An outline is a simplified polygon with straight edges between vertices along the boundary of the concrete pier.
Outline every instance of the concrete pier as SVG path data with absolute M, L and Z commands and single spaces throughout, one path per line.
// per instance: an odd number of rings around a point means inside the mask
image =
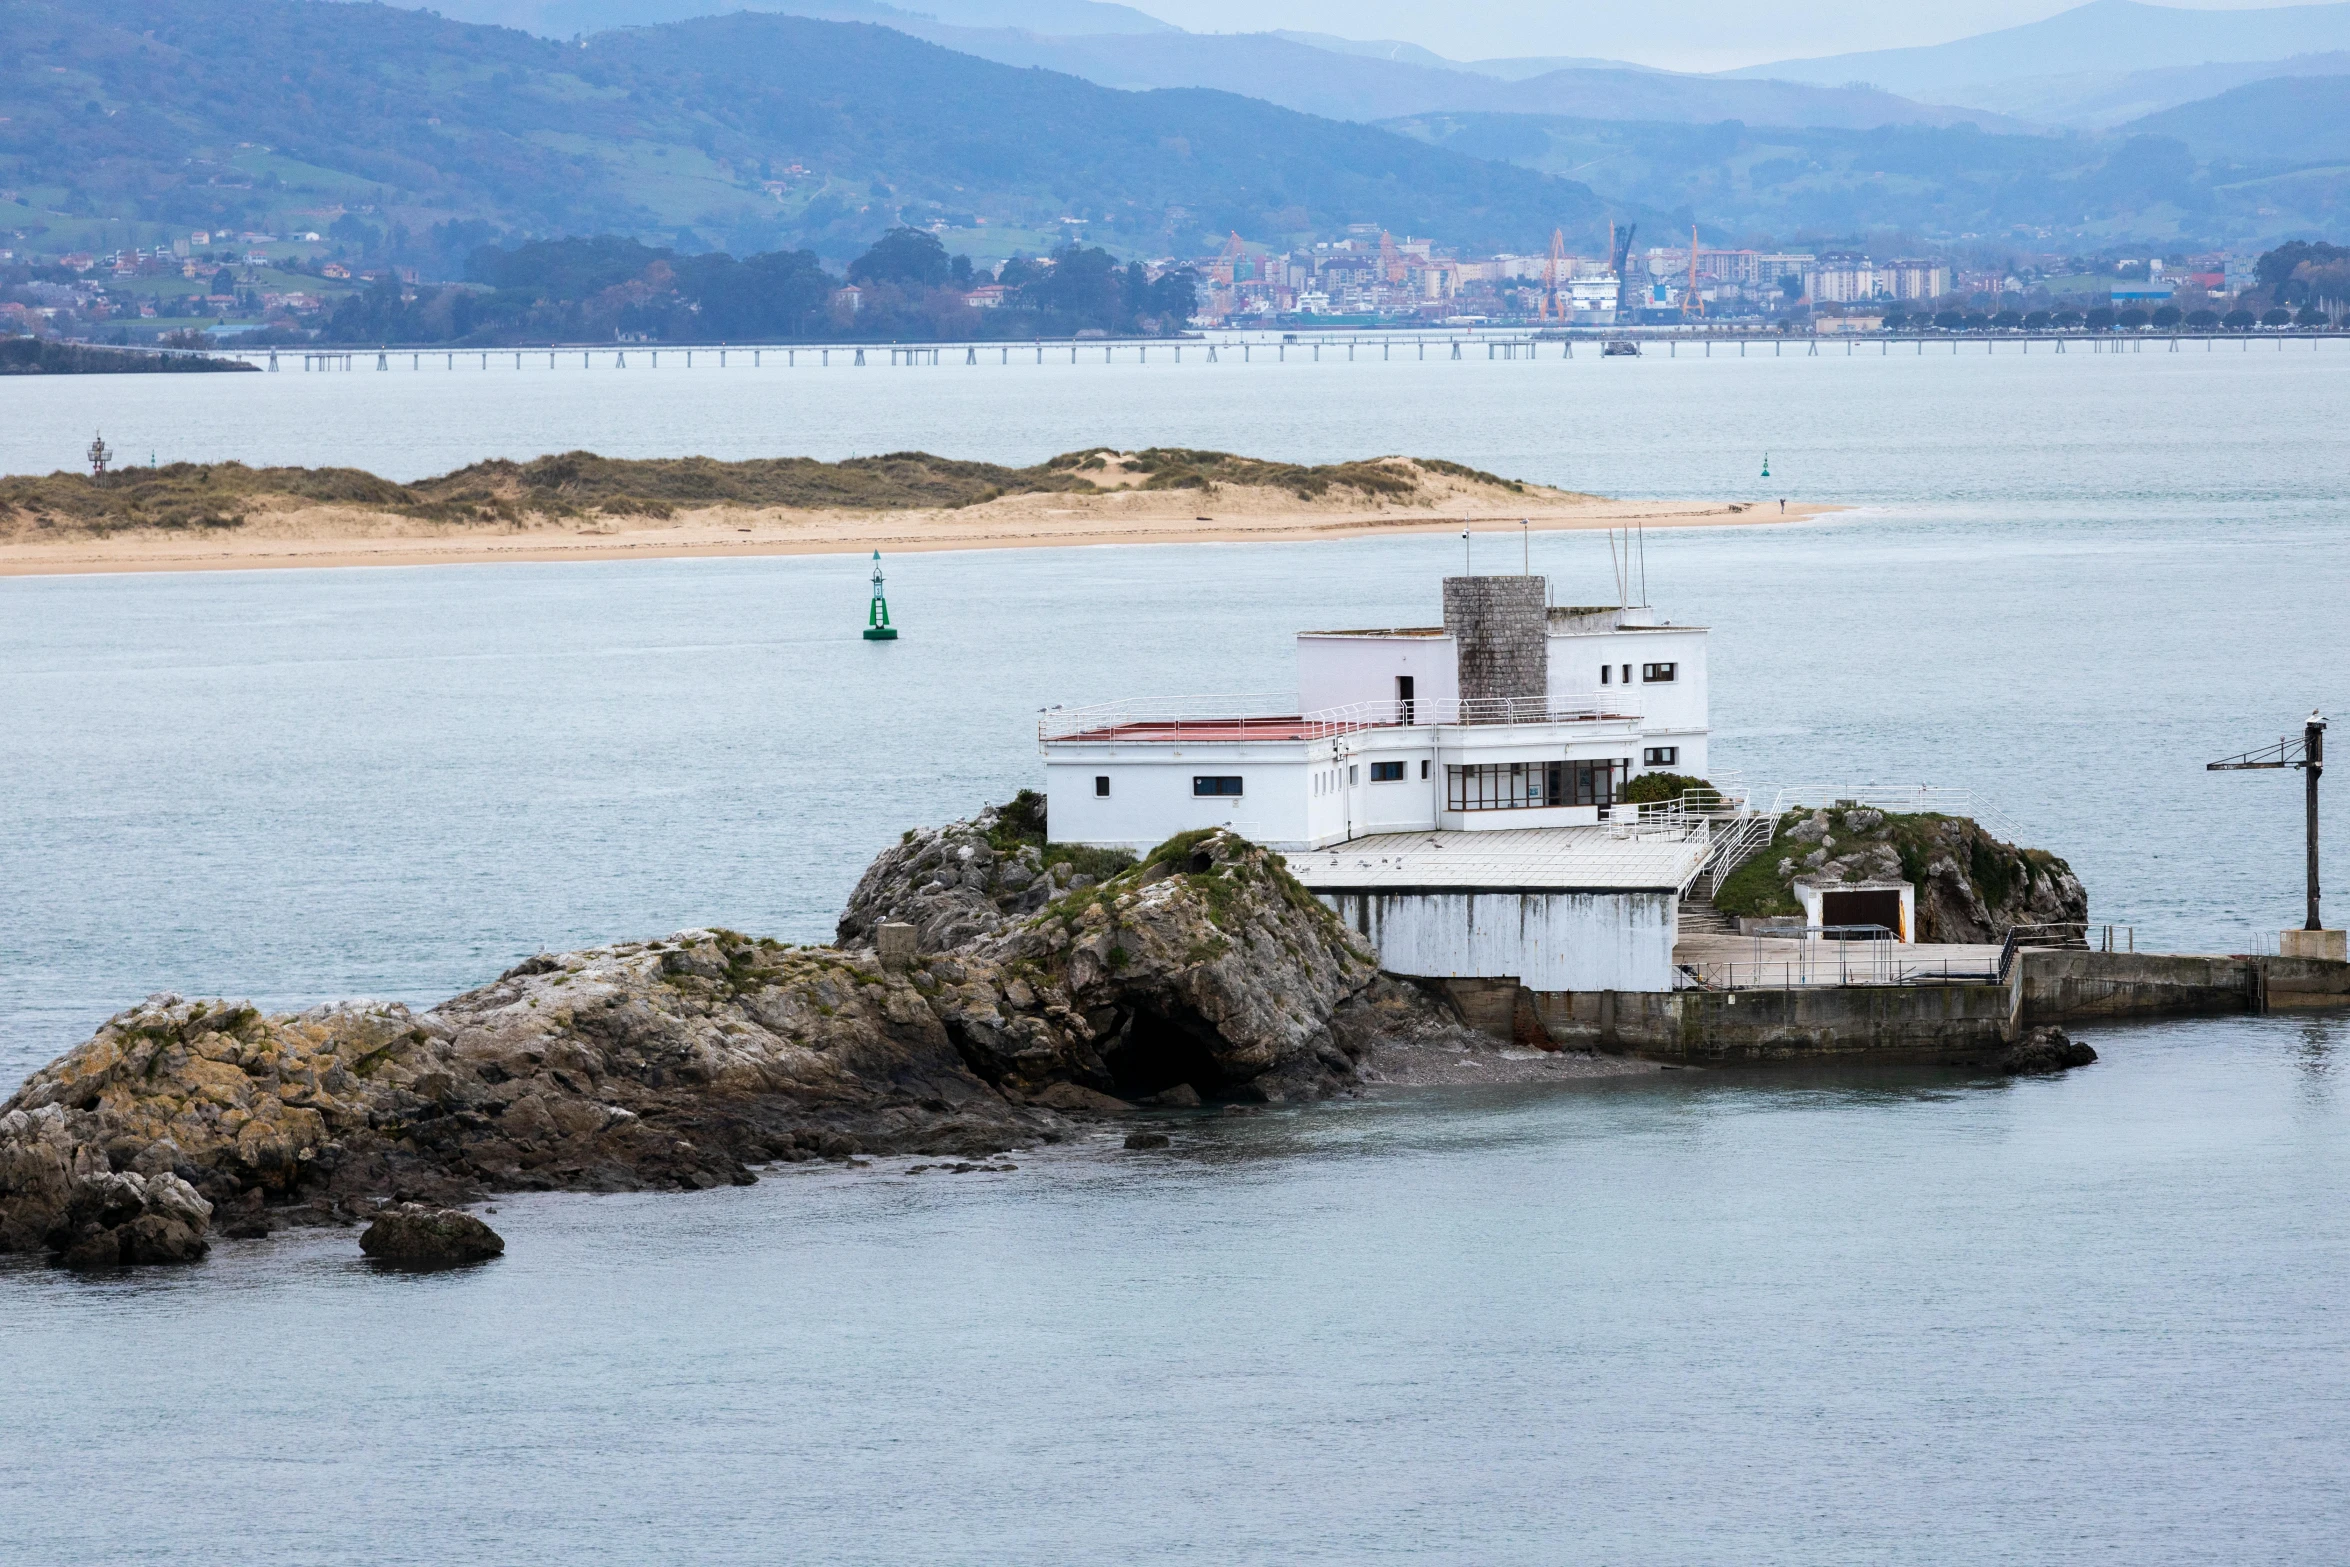
M 2350 962 L 2301 957 L 2027 950 L 2017 955 L 2005 982 L 1818 983 L 1659 992 L 1539 992 L 1507 979 L 1417 981 L 1446 999 L 1469 1026 L 1516 1043 L 1603 1051 L 1692 1064 L 1771 1060 L 1852 1058 L 1965 1062 L 1994 1054 L 2041 1025 L 2350 1006 Z

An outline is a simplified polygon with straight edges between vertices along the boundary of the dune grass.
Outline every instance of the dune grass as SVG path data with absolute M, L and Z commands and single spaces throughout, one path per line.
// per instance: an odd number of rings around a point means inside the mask
M 1322 465 L 1288 464 L 1191 449 L 1155 449 L 1123 454 L 1096 447 L 1020 468 L 906 452 L 827 463 L 805 457 L 726 462 L 708 458 L 617 459 L 576 451 L 520 463 L 494 459 L 408 485 L 359 470 L 180 463 L 90 475 L 66 472 L 0 478 L 0 532 L 57 531 L 100 535 L 135 529 L 234 529 L 259 510 L 290 505 L 347 506 L 448 524 L 517 525 L 533 520 L 594 517 L 667 518 L 679 510 L 713 507 L 883 511 L 963 507 L 1023 493 L 1099 493 L 1114 461 L 1148 490 L 1207 490 L 1235 486 L 1281 489 L 1307 500 L 1349 490 L 1371 499 L 1408 502 L 1425 491 L 1424 474 L 1436 473 L 1523 493 L 1525 485 L 1437 459 L 1378 459 Z

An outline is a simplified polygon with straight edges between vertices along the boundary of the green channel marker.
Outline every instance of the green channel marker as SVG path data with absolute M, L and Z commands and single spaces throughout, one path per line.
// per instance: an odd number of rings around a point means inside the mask
M 899 633 L 890 623 L 890 617 L 884 590 L 884 578 L 880 563 L 879 553 L 876 549 L 873 556 L 872 595 L 869 611 L 868 625 L 863 632 L 864 639 L 870 641 L 888 641 L 897 639 Z

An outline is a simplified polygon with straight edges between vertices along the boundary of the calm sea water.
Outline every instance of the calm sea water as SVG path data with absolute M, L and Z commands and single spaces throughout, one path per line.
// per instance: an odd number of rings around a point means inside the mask
M 2001 1086 L 1931 1074 L 1694 1074 L 1620 1085 L 1328 1107 L 1197 1127 L 1170 1162 L 1058 1150 L 1003 1178 L 791 1173 L 735 1193 L 502 1204 L 508 1258 L 464 1276 L 390 1281 L 356 1271 L 348 1235 L 230 1248 L 193 1273 L 97 1286 L 17 1267 L 0 1274 L 0 1546 L 25 1559 L 492 1560 L 1321 1560 L 2326 1559 L 2350 1522 L 2341 1024 L 2274 1017 L 2095 1032 L 2103 1063 L 2059 1081 Z M 2297 352 L 1695 361 L 431 373 L 0 383 L 0 466 L 66 465 L 94 427 L 138 455 L 355 464 L 402 476 L 578 445 L 624 454 L 936 451 L 1015 462 L 1090 444 L 1196 444 L 1301 460 L 1407 450 L 1611 493 L 1845 500 L 1860 508 L 1817 526 L 1652 535 L 1647 576 L 1664 614 L 1713 624 L 1717 757 L 1755 782 L 1930 782 L 1975 787 L 2082 872 L 2097 920 L 2137 926 L 2140 945 L 2233 950 L 2299 918 L 2298 776 L 2202 770 L 2344 702 L 2346 353 Z M 1457 540 L 914 555 L 890 563 L 901 643 L 863 645 L 864 564 L 845 557 L 0 581 L 0 1076 L 12 1081 L 148 990 L 438 1000 L 536 949 L 714 922 L 816 940 L 879 845 L 1035 780 L 1034 709 L 1118 695 L 1285 687 L 1295 628 L 1430 619 Z M 1605 545 L 1562 535 L 1532 544 L 1565 599 L 1605 592 Z M 1515 569 L 1516 541 L 1480 539 L 1481 566 Z

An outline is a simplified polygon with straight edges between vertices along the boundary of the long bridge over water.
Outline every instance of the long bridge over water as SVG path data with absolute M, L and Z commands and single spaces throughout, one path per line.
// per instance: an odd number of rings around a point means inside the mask
M 1860 356 L 1875 347 L 1879 356 L 1984 353 L 2124 354 L 2241 351 L 2272 344 L 2277 352 L 2350 338 L 2350 332 L 2305 329 L 2199 332 L 2163 331 L 1988 331 L 1903 334 L 1801 335 L 1729 330 L 1639 328 L 1613 332 L 1363 330 L 1205 334 L 1176 338 L 1109 338 L 886 343 L 567 344 L 499 347 L 230 347 L 192 352 L 237 359 L 271 371 L 298 369 L 306 372 L 491 369 L 560 368 L 575 361 L 580 368 L 803 368 L 1063 363 L 1175 363 L 1289 363 L 1330 359 L 1535 361 L 1600 356 L 1616 345 L 1635 345 L 1646 356 L 1706 358 Z

